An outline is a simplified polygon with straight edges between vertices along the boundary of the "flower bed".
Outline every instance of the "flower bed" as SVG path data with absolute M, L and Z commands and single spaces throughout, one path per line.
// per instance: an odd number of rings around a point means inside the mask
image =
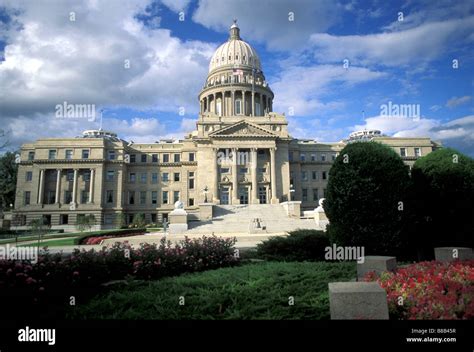
M 377 277 L 375 273 L 370 273 L 365 277 L 365 281 L 377 281 L 387 292 L 390 315 L 391 319 L 474 319 L 474 261 L 463 261 L 447 263 L 433 261 L 413 264 L 399 269 L 393 273 L 386 272 Z
M 82 234 L 75 239 L 75 244 L 82 245 L 100 244 L 103 239 L 113 238 L 124 237 L 136 236 L 145 234 L 146 230 L 139 228 L 133 229 L 126 229 L 98 231 L 86 233 Z M 101 238 L 98 241 L 97 238 Z
M 0 301 L 8 307 L 22 307 L 31 314 L 31 304 L 41 309 L 47 309 L 47 305 L 63 303 L 71 296 L 80 296 L 84 291 L 88 291 L 87 296 L 92 295 L 100 290 L 101 284 L 114 280 L 120 280 L 131 278 L 147 280 L 216 268 L 232 266 L 239 263 L 239 259 L 234 256 L 234 247 L 236 240 L 205 236 L 198 239 L 186 239 L 175 245 L 163 239 L 159 245 L 142 244 L 139 249 L 132 249 L 128 243 L 117 243 L 110 249 L 104 248 L 100 251 L 88 250 L 76 250 L 70 257 L 62 259 L 60 255 L 53 255 L 47 254 L 39 257 L 37 263 L 32 264 L 28 262 L 0 260 Z

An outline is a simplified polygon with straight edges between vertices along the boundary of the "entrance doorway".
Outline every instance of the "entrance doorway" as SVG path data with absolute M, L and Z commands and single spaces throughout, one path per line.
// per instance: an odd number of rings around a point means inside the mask
M 228 205 L 229 203 L 229 188 L 227 187 L 225 187 L 221 189 L 220 194 L 220 204 L 224 205 Z
M 240 204 L 248 204 L 248 188 L 246 187 L 242 188 L 240 188 L 239 191 Z
M 267 202 L 267 192 L 266 187 L 260 187 L 258 188 L 258 192 L 259 200 L 260 204 L 266 204 Z

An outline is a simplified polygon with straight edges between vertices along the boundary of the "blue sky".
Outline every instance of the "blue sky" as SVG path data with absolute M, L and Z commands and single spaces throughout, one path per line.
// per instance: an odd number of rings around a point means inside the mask
M 94 105 L 97 110 L 103 109 L 103 127 L 115 131 L 124 139 L 145 142 L 172 137 L 181 138 L 194 128 L 199 106 L 197 97 L 207 76 L 209 60 L 216 48 L 228 38 L 228 28 L 237 17 L 242 38 L 254 46 L 259 54 L 267 80 L 275 93 L 274 110 L 287 115 L 293 137 L 315 139 L 319 141 L 339 141 L 356 129 L 377 128 L 389 136 L 427 136 L 474 156 L 474 3 L 470 1 L 372 1 L 210 0 L 189 1 L 185 0 L 135 0 L 118 3 L 112 0 L 54 1 L 4 0 L 0 8 L 0 117 L 3 129 L 9 132 L 10 148 L 15 149 L 22 143 L 45 137 L 76 136 L 86 129 L 97 128 L 100 122 L 83 119 L 55 118 L 55 105 L 65 102 Z M 421 116 L 383 114 L 381 106 L 390 102 L 397 106 L 417 104 Z

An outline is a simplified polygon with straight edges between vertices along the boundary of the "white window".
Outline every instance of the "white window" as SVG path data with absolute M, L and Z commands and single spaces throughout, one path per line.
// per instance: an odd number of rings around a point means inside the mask
M 421 157 L 421 148 L 414 148 L 415 157 Z
M 406 148 L 400 148 L 400 154 L 402 157 L 406 157 Z

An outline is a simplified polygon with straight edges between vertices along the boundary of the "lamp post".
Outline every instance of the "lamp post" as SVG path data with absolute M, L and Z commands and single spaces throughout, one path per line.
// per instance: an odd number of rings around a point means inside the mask
M 207 186 L 205 186 L 205 189 L 204 187 L 203 192 L 205 196 L 204 203 L 207 203 L 208 201 L 207 196 L 208 190 L 209 190 Z

